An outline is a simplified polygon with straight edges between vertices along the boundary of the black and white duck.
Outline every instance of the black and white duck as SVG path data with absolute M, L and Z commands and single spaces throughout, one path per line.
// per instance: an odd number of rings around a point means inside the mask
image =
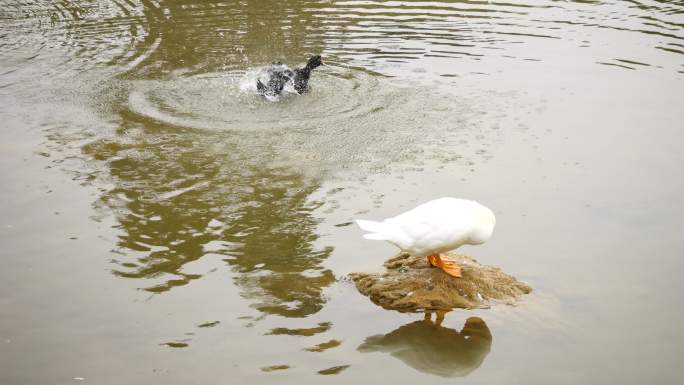
M 261 80 L 257 79 L 257 92 L 262 95 L 273 97 L 281 94 L 286 85 L 290 83 L 298 94 L 302 94 L 308 90 L 308 84 L 312 71 L 319 66 L 323 64 L 322 59 L 320 55 L 316 55 L 311 57 L 303 68 L 298 68 L 293 70 L 281 63 L 275 63 L 266 69 L 268 79 L 265 84 Z

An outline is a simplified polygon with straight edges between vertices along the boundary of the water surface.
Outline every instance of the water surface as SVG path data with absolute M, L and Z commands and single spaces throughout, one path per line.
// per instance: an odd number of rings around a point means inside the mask
M 264 1 L 0 0 L 0 178 L 4 187 L 0 192 L 0 380 L 3 384 L 130 383 L 412 383 L 539 384 L 680 383 L 684 312 L 677 306 L 682 264 L 684 109 L 684 4 L 680 1 Z M 386 312 L 358 294 L 345 275 L 353 271 L 376 271 L 395 251 L 391 245 L 366 241 L 351 221 L 355 218 L 377 219 L 397 214 L 421 202 L 446 195 L 477 199 L 496 211 L 498 228 L 489 244 L 462 250 L 484 263 L 496 265 L 531 285 L 535 291 L 515 307 L 498 305 L 486 310 L 450 312 L 441 326 L 425 322 L 422 315 Z M 296 67 L 319 52 L 327 65 L 315 71 L 308 94 L 270 102 L 254 95 L 252 82 L 259 69 L 277 60 Z

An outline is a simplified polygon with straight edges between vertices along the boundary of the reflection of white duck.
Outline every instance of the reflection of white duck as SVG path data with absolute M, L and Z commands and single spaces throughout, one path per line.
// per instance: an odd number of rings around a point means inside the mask
M 376 222 L 364 220 L 355 220 L 359 226 L 371 234 L 365 234 L 364 238 L 374 240 L 384 240 L 415 256 L 426 256 L 428 261 L 432 266 L 439 267 L 448 274 L 457 277 L 461 277 L 461 269 L 455 262 L 444 259 L 442 253 L 456 249 L 464 244 L 477 245 L 485 242 L 491 237 L 495 224 L 495 217 L 492 210 L 474 201 L 446 197 L 430 201 L 395 217 L 386 219 L 381 222 Z
M 443 377 L 464 377 L 479 367 L 491 350 L 492 335 L 484 320 L 478 317 L 469 317 L 460 331 L 441 326 L 440 314 L 434 324 L 427 313 L 424 320 L 413 322 L 402 326 L 388 334 L 369 337 L 356 349 L 361 352 L 386 352 L 413 368 L 422 372 Z

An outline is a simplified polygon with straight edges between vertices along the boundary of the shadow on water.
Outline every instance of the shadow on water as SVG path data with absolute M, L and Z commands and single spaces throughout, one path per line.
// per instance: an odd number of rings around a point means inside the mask
M 445 327 L 438 321 L 431 321 L 428 314 L 425 319 L 407 324 L 387 334 L 368 337 L 357 349 L 361 352 L 382 352 L 387 353 L 403 362 L 407 365 L 421 372 L 444 377 L 463 377 L 480 367 L 491 349 L 492 337 L 491 333 L 485 322 L 480 317 L 469 317 L 460 331 Z
M 256 308 L 264 312 L 300 318 L 318 311 L 324 305 L 321 290 L 335 281 L 333 274 L 319 265 L 331 252 L 332 248 L 314 249 L 311 243 L 318 238 L 314 231 L 317 221 L 311 213 L 318 206 L 307 197 L 318 188 L 317 182 L 291 169 L 269 165 L 267 154 L 245 153 L 216 135 L 179 130 L 146 121 L 124 119 L 116 137 L 106 140 L 98 140 L 83 147 L 83 152 L 106 164 L 108 180 L 114 187 L 103 193 L 95 204 L 102 213 L 113 212 L 121 232 L 116 243 L 113 274 L 120 277 L 140 279 L 150 283 L 143 290 L 161 294 L 177 286 L 183 286 L 204 275 L 185 271 L 188 264 L 201 258 L 221 258 L 235 273 L 235 280 L 245 297 L 256 300 Z
M 316 5 L 316 1 L 289 0 L 276 2 L 265 0 L 249 0 L 236 4 L 212 1 L 199 3 L 191 0 L 174 0 L 155 3 L 145 2 L 145 8 L 151 10 L 148 25 L 160 38 L 157 46 L 145 60 L 143 73 L 147 78 L 170 73 L 182 68 L 185 73 L 201 73 L 246 67 L 258 63 L 268 63 L 275 60 L 302 60 L 305 56 L 320 52 L 325 48 L 321 34 L 313 34 L 308 31 L 321 29 L 323 21 L 315 17 L 308 5 Z

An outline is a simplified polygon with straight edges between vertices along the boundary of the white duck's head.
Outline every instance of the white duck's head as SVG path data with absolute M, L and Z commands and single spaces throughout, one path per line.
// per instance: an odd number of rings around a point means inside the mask
M 490 239 L 496 223 L 496 219 L 494 213 L 486 206 L 478 204 L 478 209 L 476 210 L 475 217 L 476 223 L 474 227 L 473 232 L 470 238 L 471 244 L 481 244 Z

